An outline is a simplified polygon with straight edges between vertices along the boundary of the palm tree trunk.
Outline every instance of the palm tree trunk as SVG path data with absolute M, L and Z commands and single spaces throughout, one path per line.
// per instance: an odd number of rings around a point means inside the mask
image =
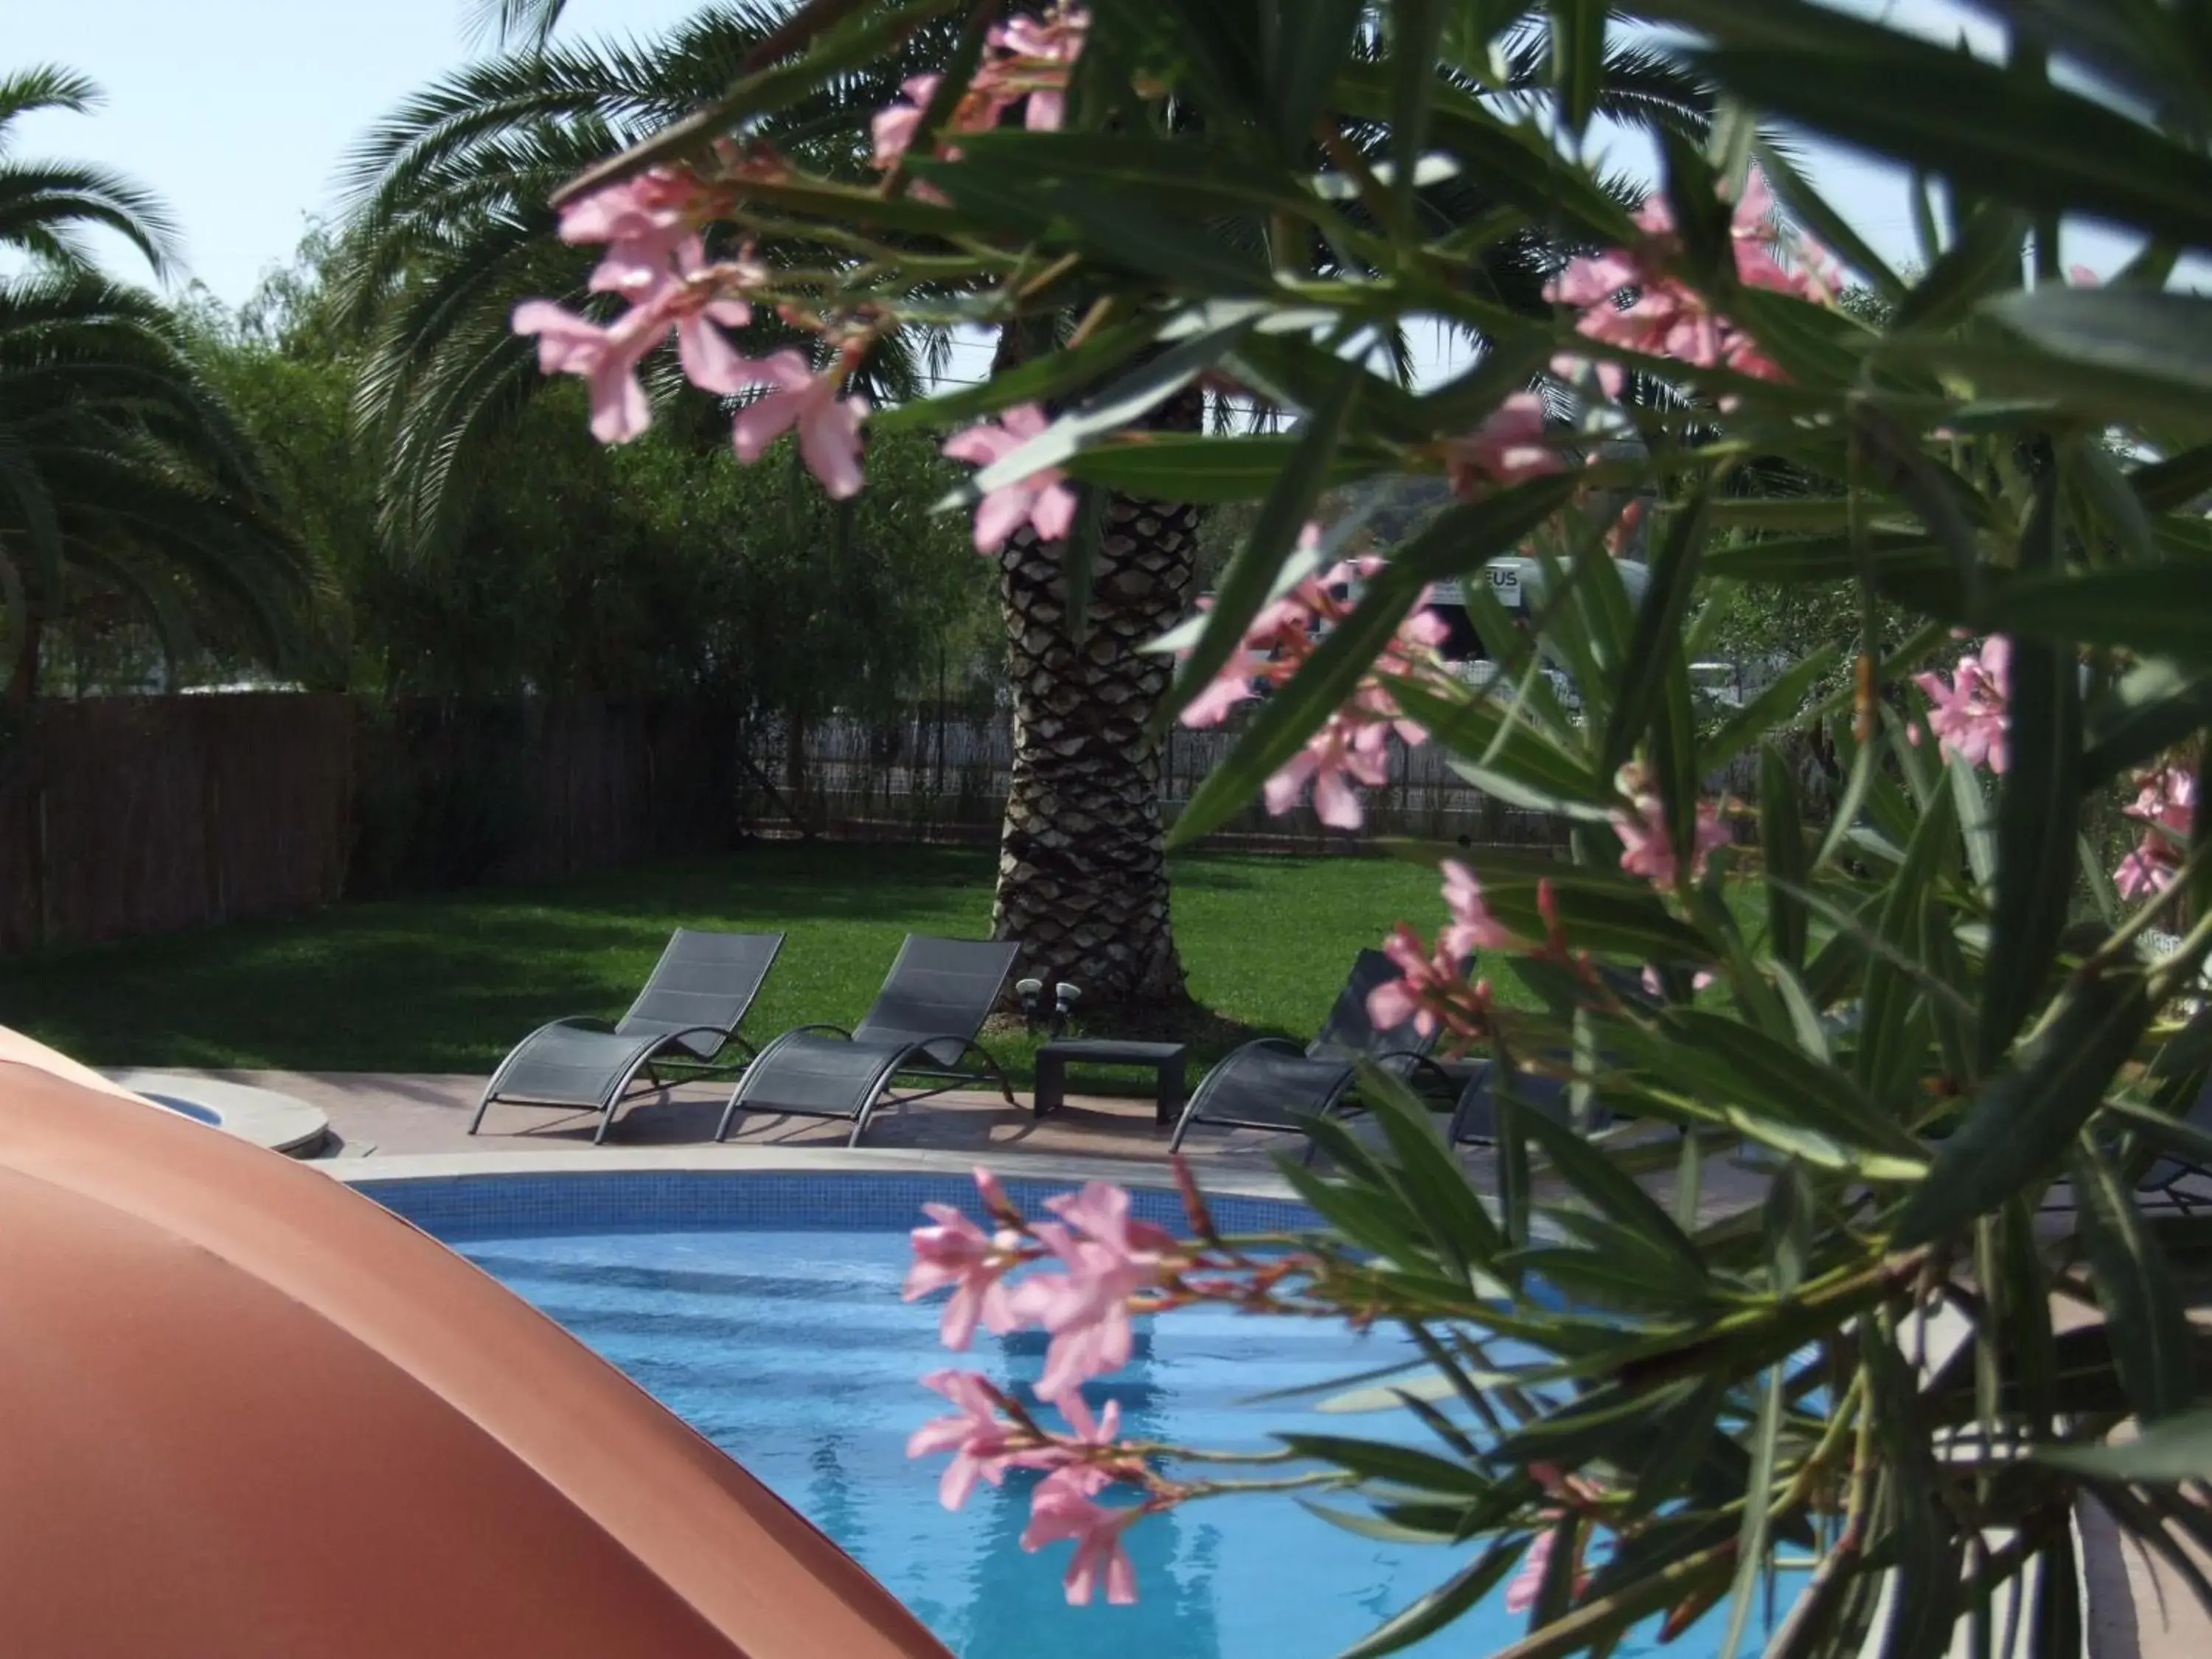
M 1160 798 L 1162 748 L 1150 727 L 1171 676 L 1172 662 L 1138 649 L 1178 620 L 1189 598 L 1200 514 L 1196 507 L 1109 496 L 1083 635 L 1071 631 L 1061 545 L 1041 544 L 1025 529 L 1011 538 L 999 556 L 1013 704 L 1012 771 L 994 910 L 994 937 L 1020 942 L 1022 974 L 1080 986 L 1085 1012 L 1185 1002 L 1185 978 L 1173 938 Z M 1195 431 L 1202 420 L 1203 399 L 1194 389 L 1158 410 L 1150 425 Z

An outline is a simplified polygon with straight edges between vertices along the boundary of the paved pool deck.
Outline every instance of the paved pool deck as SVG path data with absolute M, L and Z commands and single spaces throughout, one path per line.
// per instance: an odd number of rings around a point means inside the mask
M 205 1071 L 170 1073 L 279 1091 L 320 1109 L 329 1119 L 333 1141 L 320 1156 L 337 1159 L 510 1159 L 526 1154 L 622 1162 L 651 1153 L 658 1168 L 678 1155 L 708 1165 L 733 1161 L 750 1150 L 842 1154 L 849 1127 L 846 1121 L 763 1114 L 740 1118 L 725 1143 L 711 1138 L 727 1098 L 727 1087 L 691 1083 L 632 1097 L 602 1146 L 592 1143 L 598 1115 L 586 1110 L 495 1103 L 476 1136 L 467 1133 L 484 1079 L 475 1075 Z M 1161 1178 L 1171 1132 L 1158 1124 L 1151 1100 L 1071 1094 L 1061 1109 L 1040 1121 L 1019 1091 L 1013 1107 L 995 1093 L 957 1091 L 877 1115 L 870 1122 L 863 1151 L 911 1153 L 934 1165 L 988 1163 L 1005 1170 L 1049 1159 L 1062 1172 Z M 1194 1126 L 1182 1148 L 1202 1180 L 1221 1180 L 1243 1191 L 1288 1191 L 1275 1170 L 1274 1156 L 1298 1144 L 1285 1134 Z M 1702 1176 L 1700 1216 L 1717 1217 L 1757 1203 L 1765 1189 L 1764 1175 L 1723 1160 L 1708 1160 Z M 1460 1157 L 1480 1190 L 1494 1187 L 1492 1153 L 1470 1146 Z M 1651 1176 L 1654 1193 L 1670 1199 L 1671 1173 Z M 1355 1133 L 1373 1127 L 1356 1120 Z

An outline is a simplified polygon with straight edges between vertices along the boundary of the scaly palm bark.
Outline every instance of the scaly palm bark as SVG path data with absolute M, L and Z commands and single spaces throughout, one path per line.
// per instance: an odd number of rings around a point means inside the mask
M 1021 944 L 1023 974 L 1079 985 L 1086 1012 L 1172 1006 L 1188 1000 L 1183 971 L 1174 941 L 1161 805 L 1161 744 L 1152 724 L 1172 675 L 1171 660 L 1141 649 L 1176 622 L 1189 603 L 1201 514 L 1197 507 L 1109 495 L 1081 631 L 1071 612 L 1065 546 L 1041 543 L 1025 526 L 999 556 L 1012 708 L 1011 776 L 994 907 L 994 936 Z M 1196 432 L 1205 414 L 1202 396 L 1194 387 L 1155 409 L 1146 425 Z

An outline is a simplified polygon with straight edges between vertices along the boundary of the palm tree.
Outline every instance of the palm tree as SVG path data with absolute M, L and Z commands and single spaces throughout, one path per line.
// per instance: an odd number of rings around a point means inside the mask
M 1171 675 L 1167 659 L 1141 649 L 1182 616 L 1190 596 L 1201 514 L 1190 506 L 1109 495 L 1082 632 L 1074 630 L 1061 549 L 1041 545 L 1025 526 L 1008 541 L 1000 557 L 1013 704 L 1012 763 L 994 911 L 994 936 L 1021 940 L 1028 973 L 1083 984 L 1093 1006 L 1175 1004 L 1187 994 L 1172 931 L 1159 788 L 1162 754 L 1155 720 Z M 1608 53 L 1603 112 L 1620 122 L 1697 129 L 1706 102 L 1697 88 L 1656 52 L 1626 45 Z M 1488 245 L 1474 258 L 1470 276 L 1503 302 L 1528 311 L 1542 307 L 1542 285 L 1561 256 L 1559 248 L 1525 238 Z M 1477 224 L 1497 206 L 1478 179 L 1454 179 L 1419 192 L 1419 210 L 1440 226 Z M 1509 85 L 1534 91 L 1549 77 L 1547 33 L 1533 21 L 1517 33 L 1508 54 Z M 1160 429 L 1199 430 L 1205 404 L 1195 390 L 1155 408 L 1145 423 Z M 1387 133 L 1373 129 L 1347 135 L 1378 161 L 1387 152 Z M 994 369 L 1018 362 L 1024 341 L 1007 330 Z M 1318 241 L 1310 253 L 1316 270 L 1334 270 L 1333 252 Z M 1241 229 L 1256 245 L 1264 233 L 1256 221 Z
M 597 252 L 560 243 L 550 198 L 573 176 L 723 92 L 785 12 L 774 0 L 725 0 L 654 42 L 544 45 L 533 6 L 491 2 L 495 23 L 508 17 L 532 44 L 461 69 L 411 96 L 355 146 L 346 167 L 347 220 L 334 272 L 343 324 L 367 339 L 357 411 L 386 447 L 382 528 L 396 546 L 413 551 L 439 545 L 455 533 L 467 503 L 467 462 L 542 385 L 532 345 L 509 327 L 516 303 L 548 295 L 576 310 L 603 311 L 608 302 L 586 289 Z M 904 63 L 876 67 L 785 112 L 763 132 L 800 157 L 856 154 L 870 114 L 896 96 L 896 81 L 942 51 L 943 30 L 919 32 Z M 863 365 L 859 389 L 880 402 L 913 396 L 926 382 L 929 342 L 891 341 Z M 682 419 L 713 410 L 710 400 L 686 390 L 665 353 L 649 388 Z M 739 337 L 748 349 L 803 343 L 769 318 Z M 808 252 L 768 249 L 771 258 Z M 558 3 L 541 7 L 548 27 Z
M 169 274 L 175 263 L 176 230 L 163 204 L 141 185 L 106 169 L 74 163 L 22 160 L 11 155 L 13 131 L 21 117 L 46 109 L 88 113 L 102 98 L 91 80 L 65 69 L 48 64 L 0 76 L 0 245 L 34 257 L 51 268 L 87 271 L 93 269 L 79 234 L 85 227 L 98 226 L 120 235 L 141 253 L 157 278 Z
M 435 538 L 451 527 L 456 464 L 536 383 L 527 346 L 507 332 L 507 313 L 519 299 L 547 293 L 582 306 L 591 254 L 557 243 L 548 198 L 569 176 L 704 103 L 736 77 L 742 59 L 787 14 L 787 6 L 744 0 L 710 9 L 659 45 L 629 49 L 548 44 L 562 0 L 475 0 L 477 24 L 518 52 L 460 72 L 412 99 L 356 151 L 353 300 L 358 321 L 381 329 L 364 387 L 364 409 L 393 434 L 387 529 L 410 538 Z M 1091 1008 L 1180 1001 L 1185 987 L 1171 932 L 1153 720 L 1168 682 L 1167 665 L 1139 649 L 1180 616 L 1189 599 L 1200 514 L 1189 506 L 1110 496 L 1087 605 L 1070 605 L 1063 550 L 1017 534 L 1000 558 L 1013 712 L 1013 763 L 994 907 L 994 933 L 1023 944 L 1024 972 L 1083 984 Z M 778 119 L 771 137 L 833 167 L 864 152 L 863 125 L 908 75 L 935 66 L 950 40 L 927 29 L 909 39 L 899 60 L 854 73 Z M 1696 119 L 1695 94 L 1649 53 L 1616 52 L 1608 113 L 1626 120 Z M 1522 240 L 1485 248 L 1479 257 L 1489 287 L 1507 301 L 1534 306 L 1557 251 Z M 1452 223 L 1472 223 L 1492 206 L 1477 181 L 1458 180 L 1423 193 L 1423 210 Z M 914 386 L 927 341 L 887 355 L 884 392 Z M 1546 71 L 1541 32 L 1532 29 L 1516 47 L 1516 75 L 1533 87 Z M 1154 410 L 1154 423 L 1196 429 L 1203 405 L 1194 394 Z M 1022 344 L 1002 340 L 1002 361 Z
M 119 605 L 150 625 L 172 666 L 193 647 L 197 622 L 232 632 L 270 661 L 280 658 L 299 613 L 304 569 L 296 544 L 274 523 L 249 447 L 198 370 L 177 318 L 155 297 L 100 276 L 89 265 L 78 233 L 98 225 L 122 234 L 160 274 L 172 266 L 173 234 L 157 203 L 135 184 L 98 169 L 16 159 L 8 153 L 15 122 L 37 109 L 88 110 L 99 97 L 90 82 L 65 70 L 43 67 L 0 78 L 0 246 L 26 258 L 24 271 L 0 280 L 0 595 L 7 624 L 0 672 L 11 706 L 36 696 L 46 635 L 58 623 Z

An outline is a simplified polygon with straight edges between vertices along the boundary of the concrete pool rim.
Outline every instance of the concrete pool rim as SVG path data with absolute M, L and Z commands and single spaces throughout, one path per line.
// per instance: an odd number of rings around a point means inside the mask
M 604 1147 L 589 1152 L 497 1152 L 396 1155 L 315 1160 L 309 1165 L 348 1185 L 504 1176 L 619 1176 L 623 1175 L 769 1173 L 967 1176 L 980 1164 L 1006 1177 L 1049 1183 L 1103 1180 L 1134 1188 L 1173 1192 L 1173 1179 L 1163 1164 L 1134 1159 L 1048 1155 L 1018 1152 L 981 1156 L 908 1148 L 848 1148 L 841 1146 L 747 1147 L 696 1145 L 668 1147 Z M 1288 1182 L 1264 1170 L 1201 1171 L 1200 1183 L 1208 1194 L 1294 1203 L 1299 1201 Z

